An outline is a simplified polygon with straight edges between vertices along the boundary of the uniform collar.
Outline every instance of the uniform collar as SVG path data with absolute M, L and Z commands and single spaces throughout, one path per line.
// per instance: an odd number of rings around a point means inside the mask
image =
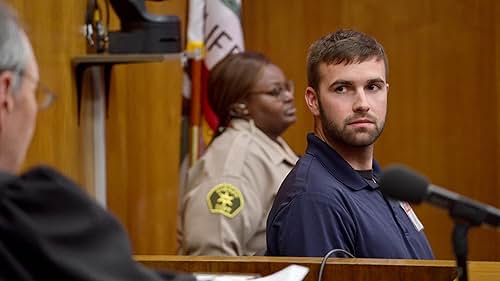
M 374 189 L 379 186 L 369 185 L 364 178 L 359 175 L 335 150 L 312 133 L 309 133 L 307 137 L 308 145 L 306 153 L 310 154 L 317 158 L 325 167 L 329 172 L 332 175 L 338 180 L 351 189 L 357 191 L 366 188 Z M 380 167 L 377 162 L 373 159 L 373 174 L 376 181 L 378 182 L 381 171 Z
M 291 165 L 295 165 L 298 159 L 297 155 L 293 151 L 288 145 L 284 139 L 280 137 L 277 138 L 277 143 L 270 138 L 256 126 L 253 120 L 237 119 L 231 119 L 230 127 L 238 131 L 246 131 L 253 135 L 266 154 L 271 160 L 273 164 L 278 164 L 284 161 Z

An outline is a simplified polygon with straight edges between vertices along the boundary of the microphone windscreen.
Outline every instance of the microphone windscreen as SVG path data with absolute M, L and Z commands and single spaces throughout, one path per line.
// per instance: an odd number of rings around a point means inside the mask
M 426 178 L 401 165 L 395 165 L 388 168 L 384 171 L 380 180 L 380 191 L 386 196 L 398 200 L 413 203 L 419 203 L 425 200 L 429 183 Z

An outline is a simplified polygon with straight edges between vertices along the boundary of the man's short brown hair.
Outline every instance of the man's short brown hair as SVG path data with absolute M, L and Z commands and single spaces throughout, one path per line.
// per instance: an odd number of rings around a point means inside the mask
M 332 64 L 343 64 L 360 63 L 373 58 L 382 59 L 385 65 L 386 79 L 388 75 L 388 61 L 383 47 L 373 38 L 363 33 L 351 30 L 339 30 L 321 38 L 312 44 L 309 49 L 307 59 L 307 69 L 308 85 L 318 92 L 320 79 L 319 66 L 321 63 Z

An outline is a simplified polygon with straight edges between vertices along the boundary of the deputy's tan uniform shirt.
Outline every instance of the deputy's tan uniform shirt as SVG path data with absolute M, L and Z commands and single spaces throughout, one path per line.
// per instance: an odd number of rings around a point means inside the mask
M 265 237 L 267 217 L 280 184 L 284 179 L 298 159 L 294 153 L 282 138 L 278 138 L 279 144 L 273 141 L 254 125 L 253 121 L 234 119 L 224 133 L 217 137 L 200 160 L 189 171 L 187 186 L 183 197 L 181 213 L 181 253 L 191 255 L 253 255 L 258 252 L 262 252 L 266 247 L 266 241 Z

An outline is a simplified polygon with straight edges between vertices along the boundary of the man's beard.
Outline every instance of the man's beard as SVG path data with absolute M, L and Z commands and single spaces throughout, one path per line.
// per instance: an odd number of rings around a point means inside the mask
M 323 131 L 330 142 L 337 143 L 341 143 L 348 146 L 357 147 L 366 147 L 372 145 L 382 133 L 384 127 L 384 123 L 379 127 L 374 117 L 368 114 L 356 114 L 347 118 L 343 123 L 342 127 L 340 128 L 332 121 L 328 120 L 321 104 L 319 104 L 321 122 Z M 350 122 L 360 118 L 367 118 L 373 122 L 374 128 L 348 128 L 347 126 Z

